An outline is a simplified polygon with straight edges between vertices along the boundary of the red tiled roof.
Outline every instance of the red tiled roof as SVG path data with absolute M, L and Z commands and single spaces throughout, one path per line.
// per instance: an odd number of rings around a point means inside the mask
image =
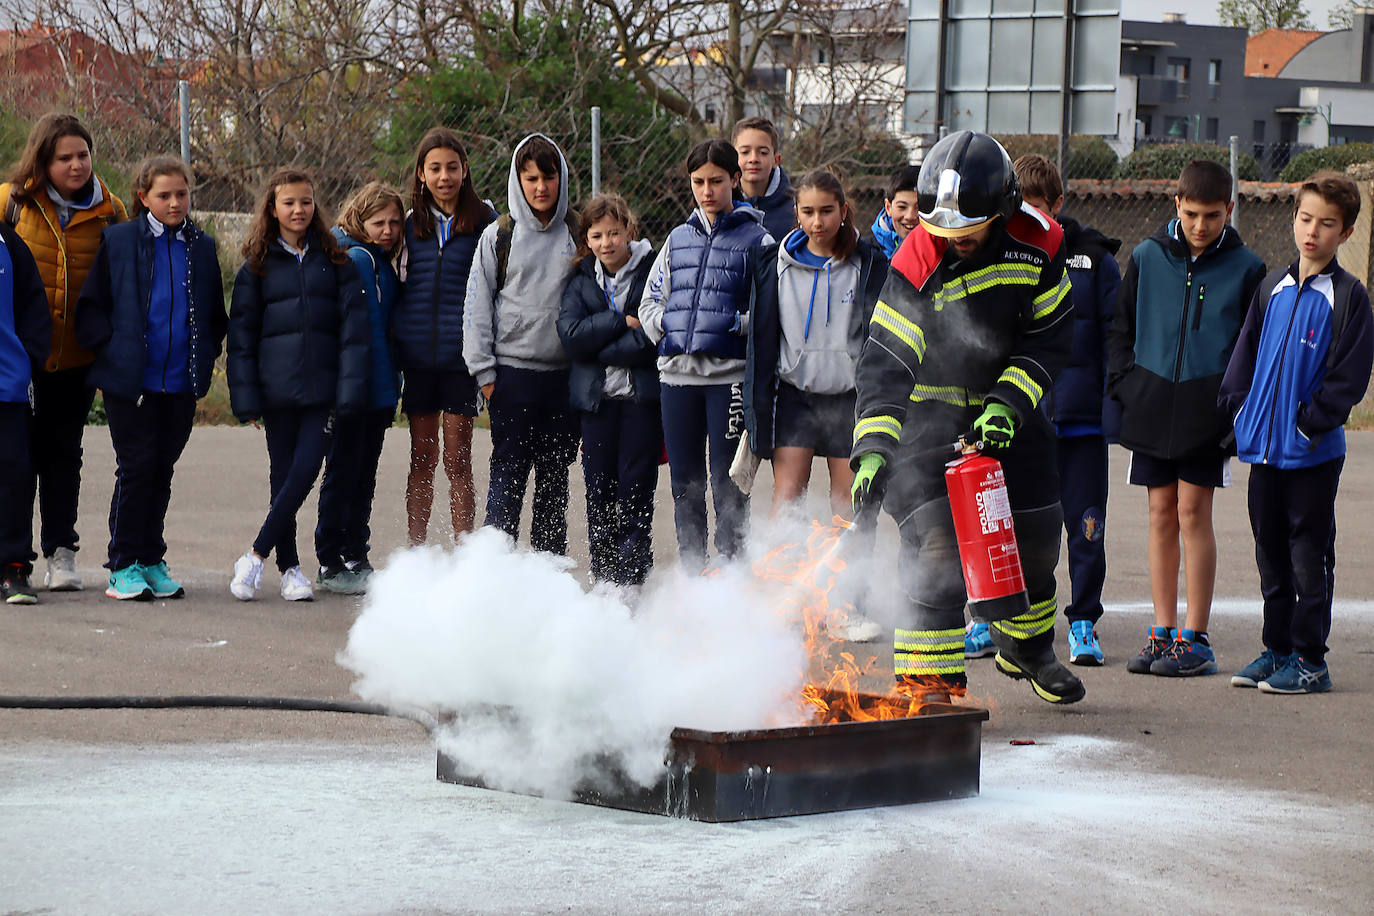
M 1246 43 L 1245 76 L 1277 77 L 1293 56 L 1317 38 L 1327 33 L 1316 31 L 1270 28 L 1248 37 Z
M 1094 198 L 1142 199 L 1173 197 L 1177 186 L 1176 180 L 1156 179 L 1114 180 L 1072 179 L 1066 182 L 1068 195 L 1079 199 Z M 1243 181 L 1239 183 L 1239 197 L 1255 201 L 1292 200 L 1301 184 L 1296 183 Z

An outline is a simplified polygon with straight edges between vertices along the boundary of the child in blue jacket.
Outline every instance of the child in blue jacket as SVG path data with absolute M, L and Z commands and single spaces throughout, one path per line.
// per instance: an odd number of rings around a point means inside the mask
M 7 224 L 0 222 L 0 600 L 9 605 L 37 604 L 37 596 L 29 581 L 34 558 L 32 531 L 32 467 L 30 457 L 29 431 L 32 420 L 31 386 L 34 373 L 40 371 L 50 352 L 51 318 L 43 284 L 32 254 L 17 233 Z
M 369 321 L 369 362 L 367 404 L 362 412 L 338 415 L 321 485 L 315 541 L 320 568 L 317 583 L 328 590 L 343 594 L 362 594 L 372 569 L 368 559 L 371 511 L 376 487 L 377 469 L 387 429 L 392 426 L 401 389 L 392 357 L 390 335 L 392 309 L 400 286 L 392 261 L 402 245 L 403 204 L 398 191 L 379 182 L 368 183 L 345 203 L 333 233 L 359 273 L 367 302 Z
M 184 587 L 171 577 L 165 558 L 164 530 L 174 468 L 191 434 L 197 400 L 208 392 L 213 368 L 226 334 L 227 320 L 215 241 L 188 217 L 191 179 L 189 168 L 177 157 L 160 156 L 147 159 L 139 166 L 133 185 L 138 204 L 133 220 L 105 228 L 95 263 L 86 280 L 78 303 L 77 330 L 81 345 L 97 353 L 88 381 L 102 390 L 117 467 L 109 519 L 108 580 L 106 596 L 122 600 L 182 598 Z
M 296 542 L 296 515 L 306 498 L 329 451 L 336 416 L 361 412 L 367 405 L 369 332 L 366 297 L 357 269 L 336 242 L 316 201 L 313 178 L 301 169 L 282 168 L 270 176 L 257 205 L 255 219 L 243 247 L 244 263 L 236 276 L 229 321 L 227 374 L 233 413 L 242 421 L 263 422 L 269 455 L 271 506 L 250 549 L 236 561 L 229 590 L 239 600 L 253 600 L 260 586 L 265 557 L 275 550 L 282 597 L 289 601 L 312 600 L 313 587 L 300 568 Z
M 672 230 L 652 268 L 639 313 L 645 332 L 658 345 L 661 404 L 680 558 L 686 567 L 704 568 L 707 549 L 706 486 L 709 472 L 716 522 L 715 544 L 720 556 L 730 559 L 742 549 L 747 521 L 747 499 L 728 475 L 743 429 L 742 385 L 745 374 L 746 338 L 749 330 L 747 252 L 752 247 L 773 242 L 757 209 L 736 201 L 741 174 L 736 148 L 721 140 L 706 140 L 693 147 L 685 163 L 697 207 L 685 222 Z
M 1353 180 L 1333 172 L 1320 172 L 1303 183 L 1296 199 L 1293 231 L 1299 257 L 1284 270 L 1270 273 L 1257 293 L 1228 366 L 1219 395 L 1219 405 L 1233 417 L 1239 458 L 1251 464 L 1248 504 L 1263 599 L 1263 654 L 1231 678 L 1231 684 L 1279 695 L 1326 692 L 1333 686 L 1325 659 L 1331 624 L 1335 555 L 1335 501 L 1346 448 L 1343 425 L 1366 391 L 1374 358 L 1374 321 L 1367 289 L 1335 262 L 1336 249 L 1350 236 L 1360 208 L 1360 190 Z

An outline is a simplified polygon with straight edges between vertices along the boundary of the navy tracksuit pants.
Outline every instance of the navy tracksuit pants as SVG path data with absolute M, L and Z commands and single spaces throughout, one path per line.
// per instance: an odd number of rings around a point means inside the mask
M 252 547 L 259 556 L 266 557 L 275 549 L 278 569 L 282 572 L 299 565 L 296 537 L 296 516 L 314 484 L 329 449 L 333 430 L 333 409 L 327 405 L 264 411 L 262 419 L 269 454 L 271 506 Z
M 1101 598 L 1106 575 L 1105 527 L 1108 490 L 1108 443 L 1102 434 L 1058 438 L 1057 443 L 1058 464 L 1063 521 L 1067 536 L 1068 562 L 1071 586 L 1071 601 L 1064 609 L 1064 616 L 1068 621 L 1087 620 L 1096 623 L 1104 615 Z
M 585 481 L 592 578 L 621 585 L 643 585 L 653 561 L 651 531 L 662 438 L 660 408 L 657 402 L 640 404 L 628 399 L 602 399 L 596 412 L 581 412 L 582 460 Z
M 699 569 L 705 566 L 707 547 L 707 518 L 705 498 L 709 464 L 709 475 L 716 521 L 715 545 L 721 557 L 730 558 L 742 550 L 748 517 L 748 499 L 728 476 L 739 439 L 730 435 L 731 384 L 691 386 L 663 384 L 660 390 L 665 447 L 668 455 L 675 524 L 680 557 L 684 565 Z
M 1313 665 L 1321 664 L 1327 651 L 1333 597 L 1335 554 L 1335 501 L 1344 460 L 1343 456 L 1313 467 L 1286 470 L 1258 464 L 1251 466 L 1247 497 L 1263 600 L 1263 644 L 1280 656 L 1296 652 Z
M 0 565 L 16 563 L 24 565 L 27 573 L 34 558 L 32 531 L 33 479 L 29 439 L 31 418 L 30 405 L 26 402 L 0 402 Z
M 569 405 L 569 373 L 565 370 L 546 371 L 500 366 L 488 410 L 491 422 L 492 452 L 485 525 L 501 529 L 518 540 L 521 513 L 530 471 L 535 471 L 530 546 L 536 550 L 562 555 L 567 554 L 567 510 L 569 498 L 569 468 L 576 456 L 579 436 L 578 416 Z
M 188 442 L 193 424 L 196 400 L 193 394 L 145 393 L 138 402 L 107 393 L 104 400 L 111 439 L 116 458 L 116 472 L 109 517 L 110 538 L 106 568 L 119 570 L 135 563 L 154 565 L 163 561 L 167 547 L 164 537 L 165 520 L 170 500 L 174 466 Z
M 378 466 L 386 432 L 393 423 L 395 411 L 394 407 L 336 417 L 334 433 L 326 461 L 320 490 L 317 526 L 315 532 L 316 555 L 322 569 L 339 570 L 346 562 L 367 563 L 370 546 L 370 518 L 376 487 Z
M 48 558 L 60 547 L 78 549 L 77 519 L 82 461 L 82 438 L 95 393 L 87 384 L 89 366 L 74 369 L 34 373 L 34 414 L 30 437 L 32 473 L 27 494 L 27 505 L 32 506 L 35 486 L 38 494 L 40 521 L 40 542 L 42 554 Z

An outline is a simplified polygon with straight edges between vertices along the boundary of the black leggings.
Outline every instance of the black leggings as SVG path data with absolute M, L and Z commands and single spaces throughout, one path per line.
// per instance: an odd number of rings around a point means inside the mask
M 270 466 L 271 507 L 253 544 L 253 551 L 265 558 L 275 549 L 277 565 L 282 572 L 299 565 L 296 537 L 296 516 L 314 484 L 329 448 L 333 429 L 332 408 L 327 405 L 265 411 L 262 420 L 266 435 Z

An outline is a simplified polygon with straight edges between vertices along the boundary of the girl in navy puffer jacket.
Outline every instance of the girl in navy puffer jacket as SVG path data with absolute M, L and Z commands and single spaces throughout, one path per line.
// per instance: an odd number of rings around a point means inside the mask
M 711 488 L 717 521 L 715 544 L 720 555 L 731 558 L 742 548 L 747 518 L 747 498 L 729 478 L 729 469 L 743 429 L 741 384 L 745 374 L 745 349 L 749 323 L 746 254 L 750 247 L 774 241 L 762 225 L 761 212 L 735 200 L 741 175 L 736 150 L 723 140 L 710 140 L 693 147 L 686 164 L 697 208 L 686 221 L 671 232 L 653 266 L 639 312 L 644 330 L 658 346 L 662 412 L 680 556 L 685 566 L 705 566 L 707 533 L 705 500 L 708 440 Z
M 359 413 L 338 415 L 321 486 L 315 542 L 320 569 L 318 583 L 328 590 L 344 594 L 362 594 L 372 569 L 368 559 L 371 515 L 378 466 L 386 432 L 394 420 L 400 387 L 391 352 L 390 331 L 391 312 L 400 286 L 392 261 L 402 246 L 403 206 L 399 193 L 388 185 L 372 181 L 353 195 L 344 206 L 333 233 L 360 275 L 369 313 L 369 367 L 367 407 Z
M 315 202 L 314 185 L 309 173 L 286 167 L 269 177 L 243 250 L 245 260 L 236 277 L 229 322 L 227 372 L 233 413 L 242 421 L 262 421 L 266 434 L 270 464 L 271 507 L 251 549 L 236 562 L 230 590 L 241 601 L 255 598 L 265 557 L 276 548 L 283 599 L 300 601 L 314 598 L 310 580 L 301 572 L 296 546 L 296 515 L 314 483 L 330 445 L 336 414 L 358 413 L 366 407 L 368 380 L 368 317 L 366 297 L 357 269 L 335 240 Z

